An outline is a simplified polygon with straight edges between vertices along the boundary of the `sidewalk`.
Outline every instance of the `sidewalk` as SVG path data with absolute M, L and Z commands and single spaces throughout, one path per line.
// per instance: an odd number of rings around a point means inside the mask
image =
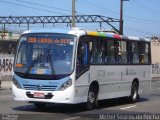
M 12 89 L 11 88 L 11 86 L 12 82 L 8 80 L 6 81 L 0 81 L 0 90 Z

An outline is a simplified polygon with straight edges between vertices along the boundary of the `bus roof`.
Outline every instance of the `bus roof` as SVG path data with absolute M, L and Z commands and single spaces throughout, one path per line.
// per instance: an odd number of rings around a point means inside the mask
M 146 38 L 143 38 L 131 36 L 126 36 L 113 33 L 105 32 L 101 32 L 91 31 L 87 31 L 87 35 L 96 36 L 106 37 L 109 38 L 122 39 L 129 40 L 142 41 L 148 41 L 149 43 L 150 40 Z
M 54 29 L 56 28 L 52 29 L 32 29 L 24 32 L 21 34 L 32 33 L 61 33 L 68 34 L 68 31 L 72 30 L 68 28 L 61 29 L 63 28 L 59 29 Z
M 62 28 L 58 29 L 54 28 L 55 29 L 42 29 L 30 30 L 26 31 L 23 33 L 21 34 L 32 33 L 59 33 L 70 34 L 78 36 L 78 37 L 84 35 L 96 36 L 103 37 L 111 38 L 120 39 L 130 40 L 141 41 L 147 41 L 149 42 L 150 40 L 146 38 L 135 37 L 131 36 L 126 36 L 113 33 L 109 32 L 97 31 L 89 31 L 77 28 Z

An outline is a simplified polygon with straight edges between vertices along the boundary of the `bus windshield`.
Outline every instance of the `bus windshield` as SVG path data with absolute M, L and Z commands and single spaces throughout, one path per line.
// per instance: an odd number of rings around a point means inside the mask
M 25 34 L 20 37 L 19 45 L 15 61 L 15 74 L 16 74 L 24 78 L 41 79 L 59 79 L 68 75 L 72 73 L 73 72 L 74 62 L 74 53 L 75 49 L 76 37 L 72 35 L 64 34 L 43 33 L 42 33 L 27 33 L 29 34 Z

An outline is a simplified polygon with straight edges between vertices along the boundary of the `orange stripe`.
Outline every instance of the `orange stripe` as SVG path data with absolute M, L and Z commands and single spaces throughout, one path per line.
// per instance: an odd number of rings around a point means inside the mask
M 23 67 L 23 65 L 21 64 L 16 64 L 16 67 Z

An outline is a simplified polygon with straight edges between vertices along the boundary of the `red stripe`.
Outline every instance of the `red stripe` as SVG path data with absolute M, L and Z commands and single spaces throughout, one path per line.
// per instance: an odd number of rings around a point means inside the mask
M 121 35 L 114 34 L 113 37 L 119 39 L 123 38 L 122 37 Z

